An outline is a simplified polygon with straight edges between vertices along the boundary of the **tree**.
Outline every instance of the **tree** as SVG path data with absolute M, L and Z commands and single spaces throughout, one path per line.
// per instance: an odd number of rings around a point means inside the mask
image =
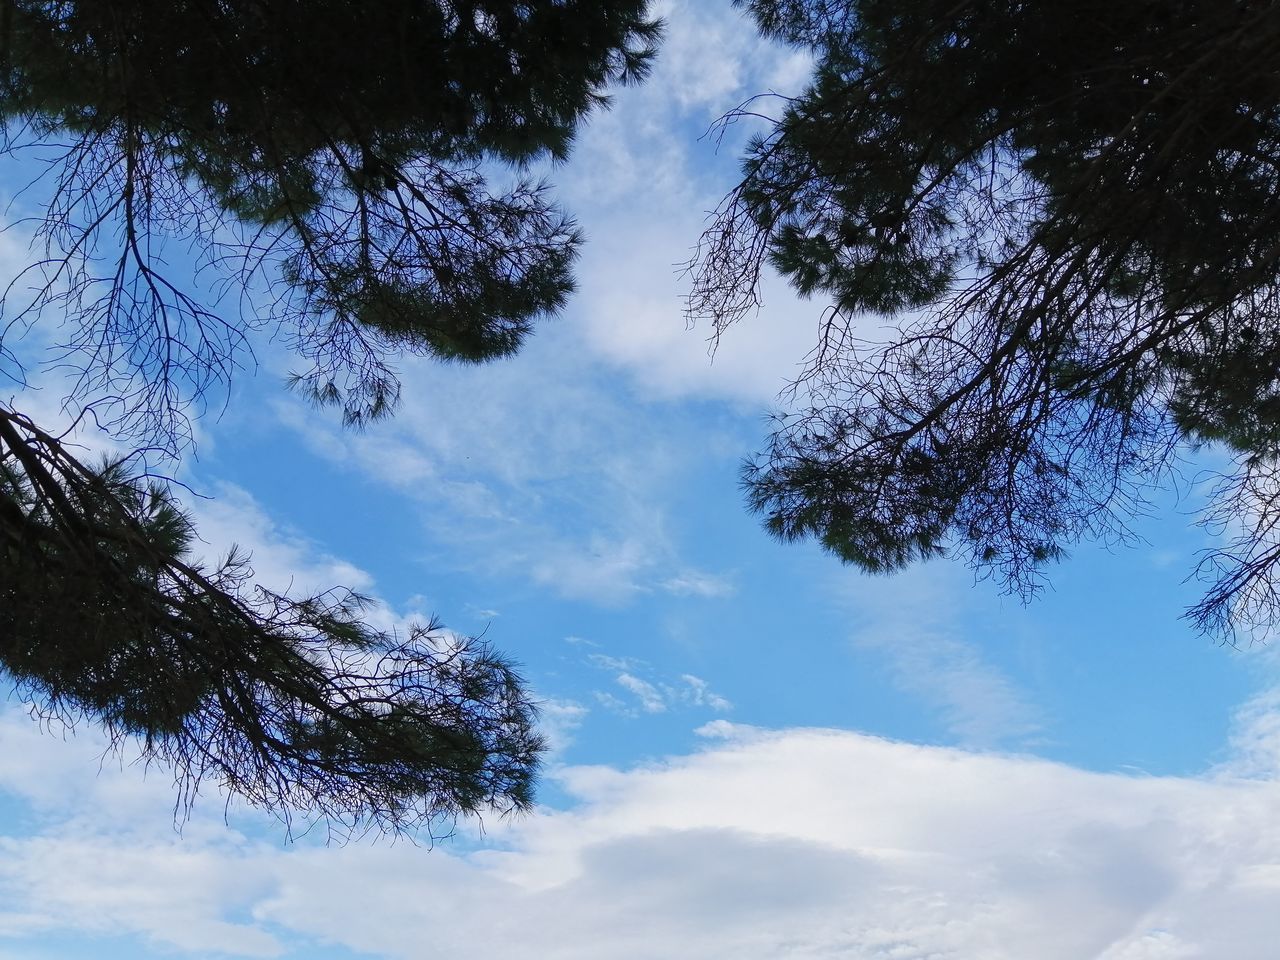
M 1041 585 L 1047 565 L 1080 539 L 1128 540 L 1131 521 L 1198 447 L 1213 445 L 1231 458 L 1202 520 L 1225 531 L 1231 543 L 1206 555 L 1197 571 L 1211 583 L 1205 598 L 1187 614 L 1199 628 L 1229 637 L 1240 627 L 1266 629 L 1280 616 L 1280 4 L 1247 0 L 1115 0 L 1057 5 L 1011 0 L 751 0 L 744 2 L 765 34 L 813 53 L 813 80 L 748 147 L 740 183 L 718 209 L 695 257 L 691 313 L 712 318 L 717 332 L 757 307 L 761 270 L 771 265 L 802 294 L 829 300 L 820 340 L 765 451 L 744 470 L 749 501 L 781 539 L 815 536 L 840 558 L 871 571 L 891 571 L 939 553 L 956 554 L 1026 597 Z M 889 337 L 874 342 L 865 331 L 865 317 L 893 318 Z
M 31 224 L 37 256 L 5 293 L 0 372 L 21 385 L 28 375 L 14 341 L 26 326 L 56 317 L 64 334 L 54 365 L 72 372 L 67 407 L 144 450 L 178 456 L 191 442 L 191 422 L 240 365 L 254 328 L 282 330 L 312 365 L 293 384 L 355 425 L 392 412 L 400 390 L 390 359 L 402 350 L 474 363 L 515 352 L 538 318 L 559 310 L 570 292 L 578 231 L 541 184 L 520 173 L 534 159 L 566 157 L 577 123 L 606 101 L 607 86 L 643 78 L 660 32 L 642 0 L 458 0 L 357 3 L 350 0 L 116 0 L 59 3 L 7 0 L 0 11 L 0 104 L 5 152 L 37 170 L 24 195 L 45 191 L 44 211 Z M 541 742 L 533 729 L 535 708 L 512 666 L 478 641 L 456 638 L 432 622 L 397 634 L 365 623 L 363 598 L 342 590 L 293 599 L 253 585 L 246 558 L 233 554 L 209 570 L 190 561 L 193 531 L 170 488 L 149 478 L 138 453 L 91 468 L 11 405 L 0 405 L 0 662 L 43 714 L 97 721 L 116 739 L 136 737 L 146 756 L 171 763 L 186 802 L 207 777 L 281 815 L 318 815 L 334 824 L 409 828 L 441 816 L 528 805 Z M 216 284 L 203 300 L 171 259 L 186 249 Z

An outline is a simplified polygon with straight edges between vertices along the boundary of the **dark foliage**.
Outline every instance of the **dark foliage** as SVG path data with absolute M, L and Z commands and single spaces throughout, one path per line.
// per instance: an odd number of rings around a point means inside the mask
M 118 742 L 129 736 L 142 744 L 144 756 L 164 761 L 175 771 L 182 803 L 191 803 L 202 781 L 211 778 L 237 795 L 287 818 L 297 814 L 325 819 L 330 828 L 403 828 L 490 808 L 513 809 L 529 804 L 541 739 L 533 732 L 534 709 L 510 665 L 477 642 L 457 639 L 434 624 L 411 627 L 403 637 L 362 623 L 363 598 L 343 590 L 295 600 L 251 584 L 247 559 L 233 553 L 212 569 L 202 569 L 185 556 L 194 531 L 165 489 L 140 483 L 118 462 L 92 471 L 68 454 L 63 444 L 14 412 L 0 408 L 0 660 L 41 715 L 72 723 L 87 715 Z
M 1230 636 L 1238 626 L 1267 629 L 1280 619 L 1277 467 L 1280 433 L 1280 4 L 1247 0 L 1117 0 L 1065 4 L 956 0 L 753 0 L 746 5 L 766 34 L 813 51 L 814 81 L 748 149 L 742 182 L 723 204 L 698 253 L 691 310 L 723 327 L 754 308 L 762 266 L 777 268 L 801 293 L 829 300 L 822 339 L 796 389 L 799 403 L 744 475 L 751 502 L 780 538 L 814 536 L 844 560 L 886 572 L 932 555 L 957 552 L 1024 595 L 1041 584 L 1044 566 L 1081 538 L 1128 539 L 1128 522 L 1174 474 L 1187 447 L 1213 442 L 1233 456 L 1236 473 L 1223 476 L 1205 522 L 1226 526 L 1234 542 L 1204 559 L 1209 594 L 1189 615 L 1200 628 Z M 867 316 L 895 317 L 888 340 L 868 339 Z
M 60 331 L 52 365 L 72 374 L 67 405 L 115 436 L 174 457 L 190 443 L 191 423 L 247 356 L 249 333 L 266 324 L 285 334 L 312 364 L 294 383 L 356 424 L 392 411 L 400 388 L 390 360 L 404 350 L 448 360 L 479 361 L 514 353 L 537 320 L 558 310 L 570 292 L 578 231 L 541 184 L 523 175 L 530 161 L 565 157 L 579 121 L 606 101 L 606 87 L 643 77 L 660 32 L 642 0 L 378 0 L 0 0 L 0 150 L 36 171 L 21 200 L 44 206 L 32 223 L 35 259 L 3 294 L 0 373 L 22 386 L 27 374 L 13 341 L 37 321 Z M 0 406 L 0 664 L 43 716 L 99 722 L 116 742 L 131 741 L 175 771 L 183 806 L 207 779 L 288 819 L 299 814 L 342 828 L 409 829 L 462 814 L 527 806 L 541 748 L 528 695 L 511 666 L 478 641 L 455 638 L 431 622 L 397 634 L 369 626 L 365 599 L 342 589 L 298 600 L 253 585 L 246 559 L 234 554 L 208 570 L 188 558 L 193 528 L 165 487 L 144 482 L 122 461 L 89 470 L 55 437 L 9 406 Z M 194 258 L 203 293 L 170 263 Z
M 399 385 L 386 357 L 405 348 L 449 360 L 482 360 L 515 352 L 536 319 L 560 308 L 569 292 L 578 232 L 540 184 L 526 181 L 496 192 L 488 182 L 497 165 L 566 156 L 577 123 L 604 100 L 605 86 L 643 77 L 659 32 L 645 16 L 646 0 L 523 2 L 296 0 L 100 0 L 91 3 L 5 1 L 0 19 L 0 108 L 10 152 L 27 150 L 47 167 L 39 179 L 53 199 L 35 226 L 45 254 L 10 291 L 10 317 L 54 309 L 68 318 L 67 362 L 83 364 L 78 393 L 118 430 L 179 440 L 186 427 L 185 405 L 228 376 L 254 313 L 227 319 L 164 273 L 164 242 L 190 244 L 220 276 L 242 289 L 256 278 L 271 286 L 272 314 L 315 366 L 298 381 L 316 400 L 338 404 L 353 423 L 390 412 Z

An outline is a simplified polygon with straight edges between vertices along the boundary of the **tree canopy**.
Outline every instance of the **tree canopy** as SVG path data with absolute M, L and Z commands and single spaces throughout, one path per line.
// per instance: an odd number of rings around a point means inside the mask
M 757 307 L 761 270 L 775 268 L 803 295 L 828 300 L 821 338 L 766 450 L 743 475 L 751 503 L 780 538 L 814 537 L 842 559 L 872 571 L 891 571 L 935 554 L 959 554 L 1015 592 L 1035 593 L 1049 563 L 1081 539 L 1127 540 L 1132 522 L 1196 447 L 1212 444 L 1230 458 L 1202 518 L 1225 537 L 1198 567 L 1209 592 L 1188 614 L 1198 627 L 1230 637 L 1240 627 L 1267 629 L 1280 619 L 1280 133 L 1280 4 L 1247 0 L 1135 0 L 1054 4 L 1002 0 L 742 0 L 766 35 L 812 52 L 813 80 L 748 147 L 741 182 L 719 208 L 695 258 L 691 313 L 712 318 L 718 331 Z M 874 317 L 891 318 L 887 338 L 870 331 Z
M 532 160 L 566 157 L 578 122 L 606 101 L 606 88 L 643 77 L 660 33 L 643 0 L 459 0 L 358 3 L 347 0 L 114 0 L 60 3 L 8 0 L 0 11 L 0 107 L 5 153 L 37 171 L 19 198 L 42 206 L 30 223 L 35 257 L 4 294 L 0 373 L 21 386 L 29 375 L 16 341 L 30 323 L 56 323 L 61 339 L 54 364 L 71 374 L 67 406 L 122 440 L 177 455 L 189 444 L 192 419 L 242 362 L 251 331 L 264 325 L 283 332 L 311 365 L 294 383 L 356 424 L 393 411 L 400 389 L 390 360 L 404 349 L 446 360 L 481 361 L 515 352 L 538 318 L 557 311 L 570 292 L 579 231 L 542 184 L 520 173 Z M 134 456 L 89 468 L 57 437 L 9 405 L 0 405 L 0 663 L 45 715 L 92 718 L 118 739 L 135 736 L 147 755 L 170 763 L 188 800 L 206 777 L 277 813 L 318 815 L 342 824 L 408 828 L 438 816 L 527 805 L 541 743 L 533 729 L 534 707 L 512 665 L 477 641 L 454 637 L 432 622 L 394 632 L 369 625 L 362 598 L 341 589 L 301 599 L 254 586 L 245 558 L 234 554 L 206 569 L 189 558 L 193 528 L 168 487 L 146 480 Z M 202 298 L 172 251 L 190 251 L 215 292 Z
M 478 361 L 514 352 L 537 318 L 559 308 L 572 288 L 571 266 L 579 238 L 572 221 L 552 203 L 547 185 L 519 178 L 509 190 L 490 187 L 495 165 L 565 157 L 578 121 L 605 101 L 604 88 L 643 76 L 659 32 L 641 0 L 557 3 L 309 0 L 265 3 L 255 0 L 110 0 L 91 3 L 7 2 L 0 25 L 0 107 L 9 153 L 29 149 L 45 167 L 36 181 L 51 197 L 33 226 L 45 254 L 5 297 L 11 317 L 51 307 L 69 316 L 70 347 L 83 365 L 80 387 L 119 431 L 181 435 L 185 405 L 229 374 L 246 328 L 266 318 L 278 322 L 314 366 L 299 379 L 315 399 L 340 404 L 347 419 L 357 422 L 392 410 L 399 386 L 385 356 L 403 348 L 446 359 Z M 268 309 L 251 302 L 234 318 L 219 314 L 164 270 L 164 241 L 189 243 L 241 293 L 257 278 L 270 285 Z

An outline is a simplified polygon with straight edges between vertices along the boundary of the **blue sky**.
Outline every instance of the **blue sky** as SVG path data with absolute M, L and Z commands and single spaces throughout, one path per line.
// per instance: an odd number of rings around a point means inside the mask
M 167 775 L 108 755 L 89 727 L 69 739 L 41 733 L 14 701 L 0 715 L 0 960 L 205 957 L 358 958 L 813 958 L 1264 958 L 1280 933 L 1280 674 L 1268 648 L 1225 649 L 1191 633 L 1177 616 L 1198 594 L 1185 579 L 1208 540 L 1173 494 L 1138 529 L 1143 542 L 1111 552 L 1084 544 L 1054 572 L 1051 590 L 1027 608 L 953 563 L 935 562 L 890 579 L 860 576 L 809 545 L 776 545 L 742 507 L 737 464 L 763 442 L 767 411 L 812 344 L 822 304 L 798 302 L 774 282 L 761 314 L 728 331 L 712 358 L 705 329 L 686 329 L 678 264 L 688 258 L 706 213 L 732 184 L 738 130 L 720 147 L 703 135 L 717 116 L 756 92 L 799 88 L 804 58 L 761 42 L 733 8 L 708 1 L 663 4 L 670 32 L 653 78 L 589 123 L 570 162 L 550 172 L 588 237 L 574 302 L 514 359 L 473 369 L 404 359 L 405 403 L 397 418 L 356 434 L 285 392 L 280 381 L 294 362 L 275 343 L 258 343 L 258 373 L 236 379 L 224 414 L 201 422 L 198 452 L 182 469 L 210 556 L 234 541 L 252 550 L 263 582 L 302 588 L 340 583 L 377 595 L 386 621 L 431 613 L 515 656 L 537 693 L 553 748 L 534 813 L 458 825 L 456 836 L 433 845 L 367 840 L 333 848 L 310 836 L 286 843 L 279 825 L 207 795 L 179 834 Z M 53 418 L 58 398 L 49 390 L 14 402 Z

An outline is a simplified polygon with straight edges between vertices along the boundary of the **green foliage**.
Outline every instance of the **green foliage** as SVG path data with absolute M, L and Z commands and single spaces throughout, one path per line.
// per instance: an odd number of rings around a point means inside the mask
M 780 537 L 815 536 L 844 560 L 881 572 L 944 552 L 957 552 L 1024 595 L 1037 590 L 1045 566 L 1081 538 L 1127 539 L 1127 521 L 1169 477 L 1188 445 L 1219 442 L 1237 457 L 1238 473 L 1224 478 L 1208 514 L 1211 523 L 1226 517 L 1241 537 L 1202 566 L 1211 590 L 1191 615 L 1202 628 L 1230 633 L 1238 623 L 1265 628 L 1280 620 L 1274 530 L 1280 503 L 1269 479 L 1280 455 L 1280 204 L 1280 6 L 1247 2 L 1119 0 L 1066 4 L 933 0 L 754 0 L 744 3 L 765 34 L 811 52 L 813 81 L 748 148 L 741 184 L 723 203 L 696 259 L 691 313 L 710 316 L 719 331 L 755 307 L 761 269 L 771 265 L 802 293 L 829 301 L 823 338 L 796 390 L 807 398 L 745 475 L 751 502 Z M 883 343 L 862 340 L 866 315 L 894 317 L 897 331 Z
M 297 600 L 253 585 L 246 556 L 234 552 L 210 570 L 188 560 L 192 524 L 163 488 L 138 482 L 119 462 L 92 471 L 70 456 L 59 442 L 20 416 L 0 407 L 0 663 L 41 715 L 71 722 L 87 716 L 115 739 L 140 741 L 145 757 L 163 760 L 175 770 L 184 803 L 192 802 L 202 781 L 211 778 L 241 797 L 284 816 L 322 817 L 332 829 L 411 828 L 425 822 L 490 809 L 520 809 L 530 804 L 541 741 L 534 731 L 535 710 L 511 665 L 477 642 L 451 636 L 434 623 L 410 626 L 403 636 L 364 623 L 366 600 L 341 589 Z
M 192 245 L 222 277 L 230 267 L 240 282 L 263 276 L 275 297 L 271 313 L 314 366 L 296 381 L 317 400 L 339 404 L 352 423 L 392 410 L 399 386 L 385 358 L 394 351 L 414 350 L 449 359 L 479 361 L 514 352 L 537 319 L 561 308 L 570 290 L 578 233 L 541 184 L 523 181 L 499 191 L 489 181 L 506 166 L 567 155 L 578 122 L 606 100 L 606 87 L 643 78 L 659 35 L 659 23 L 646 18 L 646 0 L 562 0 L 548 3 L 313 0 L 268 3 L 159 0 L 54 3 L 6 2 L 0 29 L 0 111 L 10 152 L 34 151 L 49 163 L 40 181 L 52 189 L 48 213 L 36 226 L 47 252 L 11 294 L 33 284 L 34 298 L 8 307 L 11 315 L 65 311 L 73 331 L 68 347 L 109 346 L 81 353 L 80 402 L 98 402 L 116 429 L 179 443 L 186 427 L 182 405 L 228 377 L 253 313 L 227 322 L 165 275 L 159 252 L 165 239 Z
M 400 386 L 389 359 L 406 350 L 448 361 L 478 362 L 514 353 L 539 319 L 560 310 L 571 291 L 579 231 L 527 168 L 534 161 L 566 158 L 578 123 L 607 102 L 606 88 L 644 77 L 661 31 L 641 0 L 218 0 L 7 0 L 0 8 L 0 150 L 37 171 L 22 200 L 39 195 L 33 261 L 0 297 L 0 372 L 22 384 L 27 374 L 10 342 L 35 321 L 59 330 L 51 361 L 72 383 L 66 404 L 116 436 L 173 457 L 189 444 L 192 419 L 241 365 L 253 329 L 272 323 L 312 365 L 292 383 L 355 425 L 394 411 Z M 368 625 L 365 599 L 341 589 L 297 599 L 254 586 L 247 558 L 234 553 L 209 570 L 189 560 L 192 525 L 163 486 L 144 484 L 119 462 L 91 471 L 26 416 L 0 405 L 0 663 L 41 714 L 72 721 L 83 716 L 172 766 L 187 804 L 206 778 L 287 818 L 300 813 L 340 826 L 400 829 L 488 808 L 517 809 L 529 804 L 541 742 L 533 730 L 534 708 L 512 666 L 477 641 L 455 638 L 432 623 L 390 633 Z M 179 249 L 211 283 L 198 296 L 186 270 L 171 275 L 168 258 Z

